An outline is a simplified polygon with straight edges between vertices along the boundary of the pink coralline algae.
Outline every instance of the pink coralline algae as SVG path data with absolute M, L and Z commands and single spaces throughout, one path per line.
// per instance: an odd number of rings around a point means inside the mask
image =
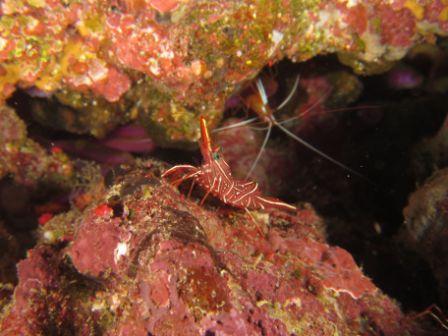
M 51 254 L 49 248 L 41 248 L 31 251 L 28 255 L 27 259 L 19 263 L 18 268 L 18 276 L 22 281 L 16 288 L 14 294 L 15 306 L 9 311 L 9 319 L 3 323 L 1 329 L 2 335 L 20 335 L 33 334 L 37 327 L 43 330 L 47 320 L 51 320 L 50 316 L 51 312 L 47 310 L 51 305 L 62 304 L 63 297 L 53 298 L 49 295 L 46 302 L 41 300 L 45 293 L 50 292 L 55 290 L 59 284 L 57 279 L 58 273 L 57 266 L 58 262 L 56 261 L 57 255 Z M 62 308 L 58 317 L 64 317 L 64 313 Z M 30 323 L 20 323 L 26 320 Z
M 169 144 L 196 141 L 198 133 L 197 116 L 204 113 L 215 124 L 221 115 L 225 101 L 242 84 L 256 76 L 261 69 L 286 57 L 296 62 L 307 60 L 318 54 L 337 53 L 342 61 L 361 73 L 376 73 L 388 69 L 392 62 L 403 57 L 412 46 L 425 40 L 434 41 L 436 35 L 446 35 L 448 31 L 448 9 L 443 1 L 396 0 L 387 2 L 374 0 L 360 2 L 336 0 L 328 1 L 313 0 L 269 1 L 261 3 L 249 0 L 243 2 L 225 1 L 157 1 L 153 0 L 85 2 L 73 1 L 28 1 L 6 0 L 1 2 L 0 37 L 0 102 L 9 97 L 17 87 L 31 90 L 45 96 L 55 95 L 62 103 L 78 110 L 87 109 L 78 101 L 91 102 L 90 113 L 98 118 L 95 122 L 83 119 L 79 122 L 86 123 L 83 131 L 99 136 L 116 124 L 139 119 L 156 133 L 161 133 L 159 141 Z M 57 127 L 67 129 L 73 120 L 61 118 Z
M 41 241 L 19 265 L 19 281 L 10 304 L 5 307 L 0 322 L 1 335 L 45 335 L 49 333 L 81 335 L 257 335 L 423 335 L 416 323 L 402 314 L 398 306 L 381 292 L 363 273 L 346 250 L 326 244 L 321 219 L 310 209 L 299 209 L 296 214 L 248 212 L 225 209 L 215 210 L 211 204 L 204 208 L 184 196 L 159 177 L 161 166 L 156 161 L 139 162 L 140 168 L 121 167 L 105 178 L 110 188 L 81 212 L 74 210 L 54 217 L 40 228 Z
M 412 43 L 412 40 L 415 35 L 416 29 L 415 14 L 408 8 L 395 9 L 391 6 L 387 5 L 380 5 L 378 8 L 378 15 L 381 19 L 381 23 L 380 27 L 382 43 L 397 47 L 405 47 Z M 402 22 L 402 26 L 397 26 L 396 22 Z M 418 2 L 414 4 L 418 6 Z

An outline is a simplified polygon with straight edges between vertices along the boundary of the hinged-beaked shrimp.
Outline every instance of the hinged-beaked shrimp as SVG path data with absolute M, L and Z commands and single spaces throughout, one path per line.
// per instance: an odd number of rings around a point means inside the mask
M 192 179 L 193 183 L 197 183 L 206 193 L 200 204 L 202 204 L 210 193 L 219 199 L 224 203 L 237 208 L 272 211 L 275 210 L 290 211 L 295 212 L 297 208 L 272 197 L 263 196 L 256 182 L 236 179 L 233 177 L 229 166 L 225 160 L 219 153 L 219 149 L 212 146 L 205 119 L 200 117 L 201 137 L 199 144 L 200 150 L 203 157 L 203 163 L 199 168 L 191 165 L 178 165 L 169 169 L 162 174 L 163 178 L 170 176 L 177 176 L 176 180 L 172 181 L 172 184 L 178 185 L 187 180 Z
M 249 178 L 255 168 L 261 157 L 269 139 L 273 126 L 277 127 L 285 134 L 310 150 L 316 153 L 322 157 L 352 174 L 367 180 L 362 174 L 338 161 L 320 150 L 308 142 L 296 135 L 284 126 L 287 123 L 300 118 L 298 117 L 293 117 L 282 121 L 278 121 L 275 116 L 274 113 L 280 110 L 289 103 L 298 87 L 300 77 L 298 75 L 290 93 L 280 105 L 275 108 L 271 108 L 269 105 L 268 98 L 261 78 L 257 78 L 256 82 L 256 91 L 255 91 L 243 100 L 244 105 L 250 110 L 256 113 L 257 117 L 216 129 L 213 131 L 217 132 L 232 128 L 250 124 L 258 119 L 263 122 L 267 122 L 267 131 L 260 149 L 245 178 Z M 300 115 L 302 116 L 313 109 L 317 105 L 323 101 L 318 100 Z M 325 93 L 321 100 L 327 96 Z M 351 108 L 347 108 L 344 110 L 348 110 Z

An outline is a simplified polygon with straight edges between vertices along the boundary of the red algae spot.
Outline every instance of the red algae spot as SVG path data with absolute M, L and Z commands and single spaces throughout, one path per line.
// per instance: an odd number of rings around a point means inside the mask
M 70 59 L 69 63 L 69 70 L 70 70 L 76 74 L 80 74 L 81 75 L 85 73 L 89 70 L 89 67 L 87 63 L 86 62 L 82 62 L 78 60 L 74 59 Z
M 120 242 L 120 235 L 121 231 L 117 224 L 112 221 L 108 221 L 97 223 L 95 220 L 90 222 L 85 222 L 82 226 L 69 250 L 69 254 L 75 267 L 79 272 L 95 276 L 99 276 L 108 270 L 118 271 L 118 267 L 116 261 L 116 251 L 117 247 Z M 103 205 L 100 209 L 106 209 Z
M 344 9 L 346 13 L 345 20 L 349 26 L 351 26 L 357 34 L 361 35 L 362 34 L 366 31 L 367 27 L 367 23 L 368 21 L 366 8 L 361 4 L 359 4 L 353 7 Z
M 177 7 L 179 3 L 179 1 L 175 0 L 150 0 L 149 2 L 152 7 L 158 11 L 164 13 L 171 11 Z
M 113 209 L 111 208 L 106 204 L 101 204 L 103 205 L 99 205 L 94 211 L 96 216 L 100 217 L 111 216 L 113 212 Z
M 57 154 L 62 153 L 62 149 L 60 147 L 56 146 L 55 146 L 51 148 L 51 153 L 53 154 Z
M 131 85 L 131 81 L 128 76 L 114 68 L 110 68 L 106 78 L 100 81 L 93 84 L 92 89 L 94 92 L 103 96 L 110 102 L 114 102 L 118 101 L 123 94 L 128 91 Z
M 228 309 L 227 295 L 226 290 L 227 286 L 224 282 L 214 270 L 203 268 L 205 269 L 194 268 L 196 269 L 188 269 L 187 271 L 185 283 L 180 289 L 180 295 L 189 305 L 192 310 L 196 307 L 198 307 L 200 312 L 204 310 L 209 311 L 211 310 L 216 311 L 223 309 Z
M 53 218 L 53 214 L 51 213 L 45 213 L 41 215 L 38 219 L 39 226 L 40 225 L 44 225 L 50 220 Z
M 393 10 L 389 5 L 381 5 L 378 10 L 377 14 L 381 21 L 381 35 L 383 43 L 398 47 L 408 47 L 412 43 L 412 39 L 415 33 L 416 27 L 414 16 L 410 10 L 406 8 L 399 10 Z

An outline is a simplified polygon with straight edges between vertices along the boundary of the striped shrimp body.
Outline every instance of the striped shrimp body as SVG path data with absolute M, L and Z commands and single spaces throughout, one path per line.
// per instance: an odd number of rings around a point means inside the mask
M 296 212 L 296 207 L 271 197 L 263 196 L 256 182 L 236 179 L 232 176 L 231 169 L 223 157 L 219 153 L 219 149 L 213 149 L 205 120 L 202 116 L 200 120 L 201 126 L 201 133 L 200 148 L 204 162 L 202 166 L 198 167 L 187 165 L 174 166 L 163 173 L 161 177 L 176 176 L 180 176 L 171 183 L 177 185 L 189 179 L 200 186 L 206 193 L 201 202 L 202 205 L 206 198 L 211 194 L 222 201 L 224 203 L 237 208 L 270 211 L 274 210 L 289 211 Z

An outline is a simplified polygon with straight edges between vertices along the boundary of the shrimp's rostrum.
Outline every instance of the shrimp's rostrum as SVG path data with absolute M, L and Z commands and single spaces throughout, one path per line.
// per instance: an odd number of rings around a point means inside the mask
M 177 179 L 172 180 L 172 184 L 177 185 L 189 179 L 198 184 L 206 193 L 200 204 L 202 204 L 210 193 L 219 199 L 224 203 L 238 208 L 269 211 L 273 210 L 296 211 L 296 207 L 275 198 L 262 195 L 256 182 L 236 179 L 232 176 L 231 169 L 225 160 L 219 153 L 218 148 L 212 148 L 211 140 L 208 131 L 205 119 L 202 116 L 200 120 L 201 126 L 201 133 L 200 148 L 203 158 L 203 163 L 199 168 L 191 165 L 180 165 L 172 167 L 163 173 L 161 177 L 177 177 Z

